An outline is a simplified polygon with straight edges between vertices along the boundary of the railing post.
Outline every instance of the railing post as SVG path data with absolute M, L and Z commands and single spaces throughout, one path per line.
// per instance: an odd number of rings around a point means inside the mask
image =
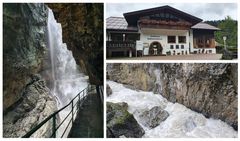
M 85 90 L 84 88 L 82 98 L 84 99 Z
M 74 106 L 73 101 L 74 101 L 73 99 L 71 103 L 72 111 L 72 125 L 73 127 L 74 117 L 74 113 L 73 110 L 74 112 L 74 108 L 73 104 Z
M 53 118 L 52 131 L 53 132 L 52 137 L 55 138 L 56 138 L 56 115 L 54 113 Z
M 78 96 L 78 109 L 79 109 L 81 105 L 80 100 L 81 100 L 80 95 L 82 93 L 79 93 Z

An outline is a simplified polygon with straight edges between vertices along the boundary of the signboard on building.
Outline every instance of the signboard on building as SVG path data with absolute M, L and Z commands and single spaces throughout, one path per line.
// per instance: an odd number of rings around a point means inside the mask
M 141 41 L 136 41 L 136 50 L 141 50 L 142 52 L 143 48 L 143 42 Z
M 149 35 L 151 36 L 147 37 L 147 40 L 163 40 L 161 36 L 155 35 Z

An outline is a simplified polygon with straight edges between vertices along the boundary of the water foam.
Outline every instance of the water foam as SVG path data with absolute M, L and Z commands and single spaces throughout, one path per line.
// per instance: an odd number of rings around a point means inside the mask
M 57 98 L 58 104 L 58 109 L 59 109 L 68 104 L 72 99 L 74 97 L 82 90 L 87 87 L 88 83 L 88 76 L 86 76 L 78 70 L 80 70 L 80 69 L 78 65 L 76 63 L 74 58 L 73 57 L 72 52 L 67 49 L 67 45 L 62 41 L 62 29 L 61 24 L 57 23 L 57 22 L 54 17 L 53 13 L 51 9 L 49 9 L 48 18 L 48 41 L 51 59 L 52 81 L 54 87 L 51 90 L 52 94 Z M 68 108 L 60 112 L 60 122 L 64 119 L 69 112 L 70 112 L 71 108 Z M 65 125 L 59 130 L 58 134 L 60 131 L 62 134 L 62 131 L 66 125 Z M 71 119 L 69 118 L 66 120 L 68 121 Z
M 121 84 L 112 81 L 108 81 L 108 83 L 111 88 L 113 92 L 108 98 L 107 96 L 107 101 L 112 102 L 126 102 L 129 106 L 128 111 L 133 114 L 137 121 L 142 126 L 145 131 L 145 135 L 142 137 L 187 137 L 185 138 L 192 137 L 226 137 L 224 138 L 233 137 L 237 137 L 237 132 L 229 125 L 222 121 L 217 119 L 207 118 L 201 114 L 193 111 L 181 104 L 176 103 L 172 103 L 168 101 L 160 95 L 153 94 L 152 92 L 138 91 L 133 90 L 126 88 Z M 141 113 L 146 110 L 150 110 L 153 106 L 160 106 L 169 113 L 169 117 L 163 122 L 158 126 L 150 130 L 148 127 L 143 126 L 142 121 L 138 118 Z

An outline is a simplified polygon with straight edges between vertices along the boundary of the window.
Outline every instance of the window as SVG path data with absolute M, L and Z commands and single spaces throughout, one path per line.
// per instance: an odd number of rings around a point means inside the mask
M 170 45 L 170 49 L 174 49 L 174 45 Z
M 179 49 L 179 45 L 176 45 L 176 49 Z
M 174 36 L 168 36 L 168 43 L 176 43 L 176 37 Z
M 184 49 L 184 45 L 181 45 L 181 49 Z
M 112 41 L 123 41 L 123 35 L 118 33 L 114 33 L 111 35 Z
M 178 42 L 181 43 L 186 43 L 186 36 L 178 36 Z

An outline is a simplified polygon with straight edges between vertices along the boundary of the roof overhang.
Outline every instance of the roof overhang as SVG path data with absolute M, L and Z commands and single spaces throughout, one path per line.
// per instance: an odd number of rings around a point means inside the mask
M 123 14 L 126 20 L 129 25 L 137 25 L 137 22 L 139 19 L 141 17 L 153 14 L 156 14 L 162 12 L 167 12 L 178 16 L 191 23 L 193 24 L 191 25 L 194 25 L 202 21 L 202 19 L 196 17 L 184 12 L 169 6 L 160 6 L 162 7 L 158 7 L 149 9 L 142 10 L 131 12 L 125 13 Z
M 191 27 L 191 29 L 200 30 L 210 30 L 217 31 L 222 30 L 218 28 L 209 24 L 202 22 L 199 23 Z

